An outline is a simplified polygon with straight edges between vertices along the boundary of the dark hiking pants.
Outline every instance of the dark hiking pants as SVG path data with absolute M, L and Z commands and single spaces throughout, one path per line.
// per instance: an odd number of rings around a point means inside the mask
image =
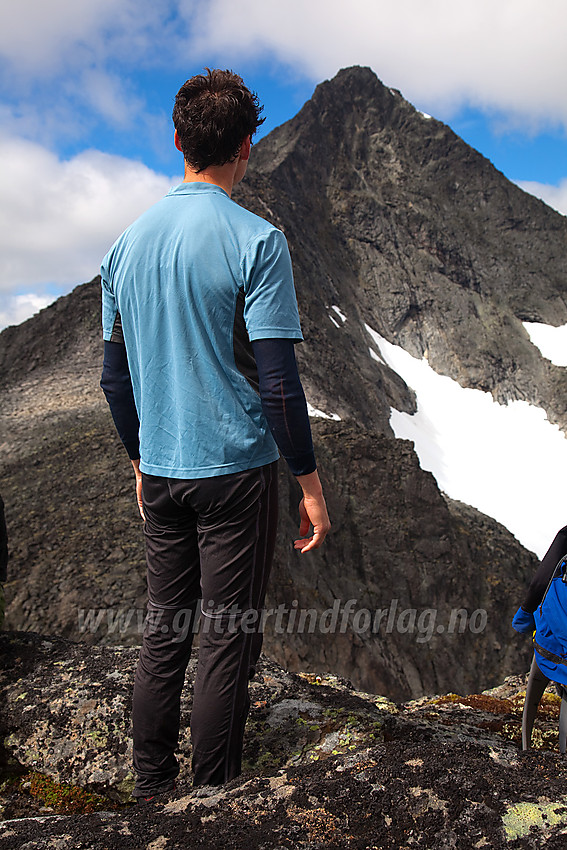
M 134 796 L 146 796 L 170 785 L 179 771 L 174 752 L 178 743 L 181 693 L 193 639 L 195 616 L 199 616 L 198 603 L 202 599 L 201 631 L 191 719 L 194 784 L 221 784 L 240 774 L 244 728 L 249 707 L 248 680 L 253 676 L 262 643 L 261 616 L 274 547 L 277 522 L 277 462 L 248 471 L 210 478 L 190 480 L 143 476 L 143 490 L 148 586 L 148 613 L 134 686 L 133 709 L 134 765 L 138 776 Z

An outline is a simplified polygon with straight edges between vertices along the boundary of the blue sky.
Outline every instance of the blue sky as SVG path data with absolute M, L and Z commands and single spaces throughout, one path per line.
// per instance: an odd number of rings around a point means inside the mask
M 230 67 L 239 72 L 265 105 L 264 133 L 293 116 L 313 92 L 315 85 L 349 64 L 369 65 L 388 86 L 399 89 L 417 108 L 444 121 L 513 180 L 567 214 L 567 4 L 559 0 L 352 0 L 346 5 L 335 0 L 239 0 L 73 0 L 19 0 L 0 7 L 0 327 L 23 320 L 55 296 L 96 275 L 102 255 L 125 226 L 180 178 L 183 163 L 172 144 L 171 109 L 175 93 L 184 80 L 205 66 Z

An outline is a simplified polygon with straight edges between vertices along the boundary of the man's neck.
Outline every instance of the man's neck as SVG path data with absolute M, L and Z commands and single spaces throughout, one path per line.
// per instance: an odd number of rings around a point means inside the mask
M 234 186 L 237 162 L 229 162 L 222 166 L 213 166 L 198 172 L 194 170 L 185 163 L 185 171 L 184 182 L 202 182 L 218 186 L 224 190 L 230 197 Z

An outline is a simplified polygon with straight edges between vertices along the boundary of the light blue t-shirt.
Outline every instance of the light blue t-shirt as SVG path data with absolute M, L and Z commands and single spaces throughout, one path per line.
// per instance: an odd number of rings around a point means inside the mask
M 201 478 L 242 471 L 271 462 L 279 457 L 254 384 L 254 365 L 250 341 L 266 338 L 302 339 L 288 248 L 284 235 L 272 225 L 235 203 L 222 188 L 209 183 L 181 183 L 141 216 L 121 235 L 102 262 L 103 337 L 111 341 L 118 316 L 122 325 L 140 427 L 140 468 L 144 473 L 173 478 Z

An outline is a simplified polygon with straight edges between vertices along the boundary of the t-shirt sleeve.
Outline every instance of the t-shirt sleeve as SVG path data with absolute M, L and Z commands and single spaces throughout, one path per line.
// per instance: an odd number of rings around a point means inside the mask
M 109 342 L 124 343 L 121 320 L 113 290 L 107 279 L 104 262 L 101 268 L 102 302 L 102 318 L 103 340 Z
M 300 324 L 293 278 L 292 265 L 286 239 L 281 231 L 273 229 L 249 245 L 243 262 L 244 290 L 245 299 L 244 308 L 244 318 L 250 341 L 268 338 L 287 338 L 298 342 L 303 339 Z

